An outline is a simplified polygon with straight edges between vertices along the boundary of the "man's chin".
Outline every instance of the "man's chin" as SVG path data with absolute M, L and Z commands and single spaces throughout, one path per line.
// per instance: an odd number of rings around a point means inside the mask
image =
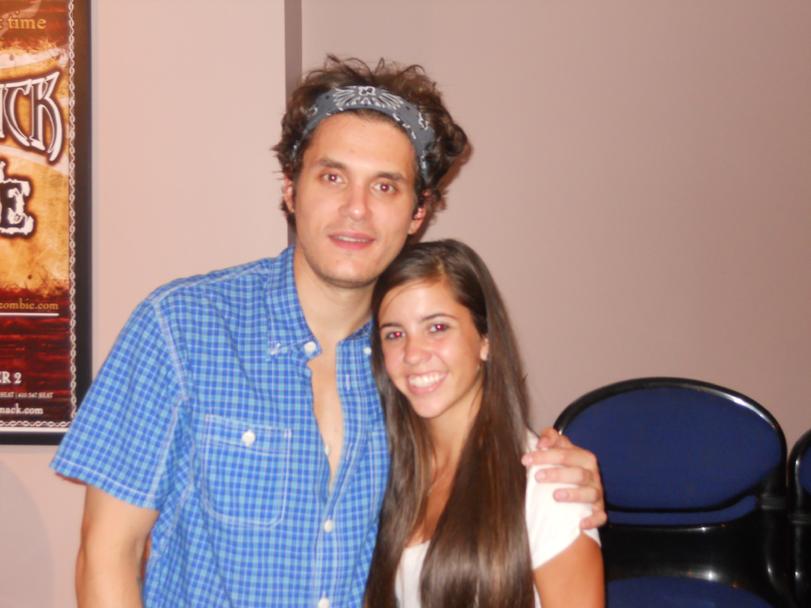
M 321 277 L 324 282 L 334 287 L 342 289 L 369 289 L 374 286 L 377 279 L 377 275 L 372 277 L 362 276 L 346 276 L 335 274 L 337 275 L 327 275 Z
M 367 289 L 372 288 L 380 273 L 367 268 L 359 268 L 347 265 L 342 267 L 324 268 L 316 269 L 316 273 L 323 282 L 331 286 L 343 289 Z
M 370 289 L 385 268 L 379 259 L 371 259 L 375 256 L 354 256 L 344 257 L 324 254 L 320 256 L 308 256 L 304 249 L 298 249 L 296 254 L 303 254 L 299 259 L 302 270 L 307 267 L 323 284 L 342 289 Z

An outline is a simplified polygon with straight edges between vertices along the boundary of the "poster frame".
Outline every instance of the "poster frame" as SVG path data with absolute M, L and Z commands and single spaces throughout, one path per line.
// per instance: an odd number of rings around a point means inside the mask
M 67 15 L 72 42 L 71 70 L 66 70 L 66 74 L 73 82 L 69 107 L 64 109 L 72 134 L 70 142 L 72 185 L 72 222 L 68 237 L 72 253 L 70 262 L 72 313 L 70 369 L 68 373 L 72 379 L 70 395 L 70 413 L 65 419 L 59 421 L 60 427 L 38 430 L 34 427 L 13 427 L 8 416 L 4 416 L 0 431 L 0 444 L 49 445 L 58 444 L 68 429 L 90 384 L 92 370 L 91 291 L 92 280 L 91 251 L 91 174 L 92 155 L 91 150 L 91 77 L 90 0 L 65 0 L 68 8 Z

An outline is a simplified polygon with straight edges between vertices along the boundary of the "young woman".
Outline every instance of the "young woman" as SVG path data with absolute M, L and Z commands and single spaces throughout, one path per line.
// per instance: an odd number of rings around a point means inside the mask
M 383 400 L 393 459 L 366 595 L 368 608 L 516 608 L 601 607 L 604 603 L 602 560 L 596 531 L 580 532 L 579 523 L 589 506 L 556 502 L 551 496 L 557 486 L 533 482 L 519 460 L 534 440 L 527 426 L 527 397 L 519 354 L 503 301 L 484 263 L 469 247 L 455 240 L 422 243 L 406 249 L 379 278 L 371 301 L 375 320 L 373 339 L 374 369 Z

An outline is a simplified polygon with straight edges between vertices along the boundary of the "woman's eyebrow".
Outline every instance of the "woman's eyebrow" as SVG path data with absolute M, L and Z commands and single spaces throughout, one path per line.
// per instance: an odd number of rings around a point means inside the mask
M 447 318 L 453 320 L 458 320 L 457 317 L 449 313 L 437 312 L 438 313 L 433 313 L 420 318 L 419 321 L 421 323 L 434 320 L 440 318 Z M 386 322 L 379 325 L 379 330 L 396 327 L 397 328 L 402 327 L 402 323 L 392 322 Z
M 422 317 L 419 321 L 428 321 L 436 319 L 441 317 L 448 318 L 453 320 L 457 320 L 457 317 L 451 314 L 442 312 L 438 312 Z

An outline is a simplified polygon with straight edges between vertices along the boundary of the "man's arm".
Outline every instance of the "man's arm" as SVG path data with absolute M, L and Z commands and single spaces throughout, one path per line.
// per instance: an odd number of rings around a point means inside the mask
M 147 538 L 158 515 L 157 511 L 132 505 L 116 498 L 95 487 L 87 486 L 81 532 L 81 543 L 76 564 L 76 588 L 79 608 L 138 608 L 142 608 L 140 582 L 141 563 Z
M 542 431 L 535 450 L 525 455 L 521 462 L 526 466 L 545 464 L 558 465 L 557 467 L 542 469 L 536 473 L 536 479 L 540 482 L 549 482 L 571 484 L 577 487 L 565 489 L 557 489 L 554 494 L 555 499 L 562 502 L 576 502 L 592 504 L 592 514 L 581 521 L 580 528 L 589 529 L 599 527 L 606 523 L 607 519 L 603 497 L 603 489 L 596 457 L 589 451 L 574 445 L 569 439 L 559 433 L 553 428 L 549 427 Z

